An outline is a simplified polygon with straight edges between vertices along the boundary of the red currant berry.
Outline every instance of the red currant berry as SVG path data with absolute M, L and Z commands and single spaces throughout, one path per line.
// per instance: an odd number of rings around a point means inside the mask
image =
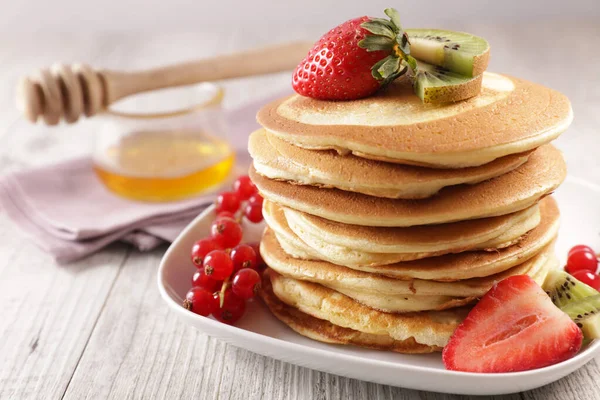
M 565 270 L 571 274 L 572 274 L 578 271 L 588 271 L 594 273 L 597 271 L 598 261 L 596 256 L 593 252 L 583 249 L 575 252 L 571 252 L 567 260 L 567 264 Z
M 600 277 L 596 274 L 589 271 L 584 270 L 580 270 L 570 274 L 574 277 L 581 282 L 586 284 L 591 287 L 597 290 L 600 290 Z
M 210 238 L 206 238 L 198 241 L 193 245 L 191 253 L 191 259 L 194 265 L 200 268 L 202 265 L 205 256 L 210 252 L 222 248 L 214 239 Z
M 240 199 L 236 192 L 223 192 L 217 197 L 216 208 L 216 212 L 219 213 L 225 211 L 229 212 L 234 213 L 239 210 L 240 204 Z
M 211 232 L 212 238 L 224 248 L 230 248 L 234 247 L 240 243 L 243 235 L 242 227 L 234 220 L 227 218 L 223 218 L 213 222 L 211 226 Z
M 198 270 L 194 274 L 192 278 L 192 287 L 199 287 L 204 289 L 212 293 L 217 290 L 220 285 L 220 281 L 214 279 L 206 274 L 203 268 Z
M 264 200 L 262 196 L 259 194 L 257 193 L 255 194 L 249 198 L 248 203 L 251 204 L 260 204 L 262 208 L 262 205 Z
M 250 246 L 246 244 L 241 244 L 232 249 L 230 254 L 234 267 L 234 272 L 235 272 L 243 268 L 249 268 L 256 269 L 257 256 L 255 250 Z
M 204 270 L 206 274 L 213 279 L 218 281 L 222 281 L 229 277 L 233 271 L 233 263 L 229 255 L 225 251 L 221 250 L 214 250 L 208 254 L 205 258 L 204 263 Z
M 258 223 L 262 221 L 263 219 L 262 208 L 262 204 L 254 203 L 248 203 L 245 208 L 244 210 L 244 214 L 246 218 L 250 221 L 254 223 Z
M 227 289 L 223 295 L 224 297 L 223 306 L 219 308 L 220 296 L 219 292 L 214 293 L 214 298 L 217 304 L 217 308 L 212 314 L 218 321 L 229 324 L 233 324 L 242 317 L 245 311 L 246 307 L 245 301 L 233 293 L 232 289 Z
M 585 245 L 576 245 L 569 250 L 568 256 L 571 256 L 571 254 L 583 250 L 588 251 L 593 254 L 595 254 L 594 250 L 589 246 Z
M 266 267 L 266 263 L 264 261 L 260 252 L 260 244 L 258 243 L 251 243 L 253 244 L 248 244 L 254 249 L 257 259 L 256 264 L 256 268 L 258 271 L 262 271 Z
M 198 287 L 194 287 L 187 292 L 185 300 L 183 302 L 183 307 L 199 315 L 203 316 L 207 316 L 213 313 L 218 307 L 218 303 L 216 302 L 212 293 L 202 288 Z
M 253 194 L 257 193 L 257 189 L 253 182 L 250 180 L 249 176 L 245 175 L 247 176 L 242 176 L 237 179 L 234 183 L 233 187 L 235 191 L 238 195 L 241 201 L 248 200 Z
M 260 281 L 261 283 L 260 275 L 255 270 L 248 268 L 243 268 L 236 273 L 232 281 L 232 289 L 234 293 L 238 296 L 243 299 L 249 299 L 253 297 L 257 294 L 260 289 Z
M 215 220 L 218 220 L 224 218 L 234 219 L 235 221 L 235 214 L 231 212 L 227 211 L 223 211 L 219 213 L 218 213 Z

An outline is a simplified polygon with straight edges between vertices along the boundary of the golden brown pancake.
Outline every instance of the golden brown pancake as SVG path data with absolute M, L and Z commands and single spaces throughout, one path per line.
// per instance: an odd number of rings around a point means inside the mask
M 542 204 L 542 219 L 539 225 L 525 236 L 518 244 L 492 252 L 480 251 L 472 251 L 426 258 L 386 265 L 376 266 L 364 266 L 346 265 L 337 270 L 339 274 L 350 273 L 349 268 L 358 273 L 384 275 L 399 280 L 423 279 L 449 282 L 454 281 L 489 276 L 509 269 L 533 257 L 555 239 L 559 226 L 559 212 L 555 202 L 551 197 Z M 268 230 L 263 238 L 269 245 L 268 250 L 281 264 L 296 265 L 294 259 L 312 260 L 315 269 L 329 268 L 330 262 L 323 260 L 323 255 L 304 243 L 284 224 L 272 223 L 269 229 L 275 232 L 277 240 L 272 239 L 272 235 Z M 299 263 L 298 268 L 308 265 Z M 301 252 L 297 253 L 298 248 Z
M 542 202 L 541 207 L 542 219 L 539 225 L 522 238 L 518 244 L 492 252 L 480 251 L 471 251 L 453 254 L 448 254 L 387 265 L 375 266 L 364 266 L 344 265 L 349 268 L 366 273 L 376 273 L 397 279 L 410 280 L 415 278 L 442 281 L 451 281 L 488 276 L 513 267 L 537 254 L 556 237 L 559 226 L 559 210 L 553 198 L 549 197 Z M 286 256 L 330 263 L 322 259 L 323 255 L 313 249 L 297 237 L 285 224 L 285 220 L 268 220 L 270 230 L 273 230 Z M 289 244 L 294 249 L 298 248 L 307 254 L 297 254 L 289 250 Z
M 404 341 L 412 338 L 418 343 L 429 346 L 443 347 L 460 322 L 468 312 L 468 308 L 457 308 L 441 311 L 432 311 L 398 314 L 381 312 L 363 305 L 340 293 L 317 284 L 284 277 L 273 271 L 267 270 L 275 296 L 284 303 L 316 318 L 328 321 L 335 325 L 374 335 L 386 335 L 397 341 Z
M 502 175 L 518 167 L 527 161 L 529 152 L 505 156 L 482 166 L 454 170 L 425 168 L 370 160 L 352 155 L 342 156 L 333 151 L 321 151 L 307 150 L 290 144 L 261 129 L 252 133 L 249 139 L 249 151 L 257 172 L 270 179 L 288 181 L 296 184 L 311 185 L 327 188 L 335 188 L 379 197 L 413 199 L 430 197 L 444 187 L 462 184 L 473 184 Z
M 341 223 L 369 226 L 403 227 L 419 225 L 438 224 L 503 215 L 522 210 L 531 206 L 558 187 L 566 175 L 566 166 L 560 152 L 550 144 L 536 150 L 524 165 L 502 176 L 474 185 L 462 185 L 445 188 L 436 196 L 420 200 L 388 199 L 334 189 L 327 189 L 308 186 L 299 186 L 266 178 L 257 173 L 254 167 L 250 167 L 250 176 L 264 198 L 283 206 Z
M 537 204 L 525 210 L 505 216 L 439 225 L 432 225 L 401 228 L 373 228 L 335 223 L 347 227 L 339 229 L 343 234 L 342 240 L 359 243 L 358 248 L 335 244 L 331 239 L 330 231 L 305 223 L 303 216 L 308 216 L 265 200 L 263 206 L 263 216 L 268 225 L 280 234 L 288 238 L 289 244 L 300 243 L 294 247 L 309 248 L 304 252 L 314 254 L 313 258 L 321 259 L 337 264 L 357 268 L 383 265 L 472 250 L 495 251 L 517 243 L 523 235 L 538 226 L 541 220 L 540 208 Z M 396 241 L 383 252 L 373 251 L 370 241 L 373 236 L 367 235 L 356 237 L 356 233 L 364 233 L 365 229 L 368 233 L 379 230 L 395 230 L 396 235 L 388 231 L 381 235 L 395 236 Z M 432 232 L 431 236 L 418 235 L 424 231 Z M 440 237 L 445 238 L 443 242 L 438 241 Z M 489 221 L 490 227 L 486 226 L 485 221 Z M 474 230 L 470 227 L 481 228 Z M 415 230 L 415 235 L 410 234 Z
M 395 279 L 377 274 L 353 270 L 326 262 L 291 258 L 279 247 L 271 232 L 267 230 L 261 244 L 261 253 L 268 266 L 282 275 L 291 278 L 320 284 L 340 292 L 372 308 L 390 312 L 400 312 L 445 309 L 467 304 L 486 293 L 494 284 L 510 276 L 528 274 L 542 285 L 549 267 L 557 267 L 553 253 L 553 243 L 546 245 L 534 255 L 512 267 L 501 272 L 488 276 L 449 282 L 442 282 L 430 280 L 416 279 L 405 281 Z
M 309 214 L 293 210 L 296 219 L 301 220 L 306 229 L 312 232 L 320 232 L 328 243 L 359 250 L 382 253 L 403 253 L 445 251 L 452 249 L 461 250 L 468 250 L 475 247 L 484 247 L 486 243 L 506 234 L 517 224 L 534 217 L 539 225 L 539 203 L 515 213 L 494 217 L 462 221 L 437 225 L 428 225 L 405 227 L 372 227 L 339 223 Z M 263 214 L 273 215 L 271 208 L 282 208 L 265 199 L 264 207 L 267 211 Z M 286 215 L 291 213 L 289 208 L 283 208 Z
M 400 313 L 431 310 L 443 310 L 471 304 L 476 301 L 479 296 L 471 296 L 467 297 L 459 296 L 435 295 L 390 294 L 384 295 L 376 291 L 372 291 L 360 290 L 343 286 L 331 286 L 331 288 L 371 308 L 386 312 Z M 553 250 L 549 249 L 524 263 L 496 277 L 499 280 L 506 278 L 509 274 L 520 275 L 528 275 L 539 285 L 543 284 L 550 269 L 556 269 L 559 265 L 558 259 L 552 254 Z
M 266 270 L 263 276 L 260 296 L 274 316 L 299 334 L 317 341 L 334 344 L 352 345 L 374 349 L 414 354 L 419 353 L 429 353 L 435 351 L 442 351 L 440 346 L 430 346 L 417 343 L 412 337 L 404 340 L 396 340 L 385 334 L 370 334 L 332 324 L 326 320 L 313 317 L 293 307 L 286 304 L 277 298 L 273 292 L 271 281 L 272 271 Z
M 556 235 L 556 224 L 551 231 L 545 231 L 543 235 L 538 235 L 541 231 L 535 232 L 537 241 L 526 238 L 519 244 L 496 252 L 468 252 L 452 254 L 377 267 L 352 268 L 335 264 L 315 258 L 298 258 L 290 254 L 282 247 L 288 238 L 277 234 L 269 228 L 266 229 L 261 242 L 261 253 L 266 263 L 280 273 L 299 279 L 315 279 L 320 276 L 319 281 L 346 281 L 348 286 L 367 288 L 375 281 L 380 285 L 384 282 L 389 282 L 395 293 L 420 294 L 427 295 L 440 294 L 456 296 L 475 296 L 481 294 L 482 287 L 487 286 L 486 277 L 503 273 L 533 258 L 554 242 Z M 445 288 L 443 292 L 430 288 Z M 450 285 L 455 282 L 460 282 L 460 285 Z
M 482 165 L 504 156 L 528 151 L 550 142 L 566 130 L 572 120 L 572 109 L 567 97 L 556 91 L 521 79 L 485 72 L 481 94 L 465 101 L 438 105 L 424 104 L 414 94 L 409 79 L 399 79 L 375 96 L 347 102 L 331 102 L 295 95 L 272 102 L 259 111 L 257 121 L 272 134 L 295 145 L 309 149 L 332 149 L 344 154 L 351 152 L 361 157 L 405 164 L 432 166 L 442 168 L 459 168 Z

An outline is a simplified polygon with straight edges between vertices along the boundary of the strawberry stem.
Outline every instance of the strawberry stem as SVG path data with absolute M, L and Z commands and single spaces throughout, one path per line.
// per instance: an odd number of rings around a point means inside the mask
M 390 19 L 373 18 L 361 24 L 361 27 L 371 33 L 358 43 L 359 47 L 364 48 L 367 52 L 378 51 L 388 51 L 389 55 L 375 64 L 371 70 L 372 76 L 377 80 L 382 81 L 380 85 L 384 86 L 406 73 L 409 67 L 415 74 L 417 70 L 417 65 L 416 61 L 410 54 L 410 42 L 407 34 L 401 29 L 399 14 L 394 8 L 388 8 L 384 12 Z

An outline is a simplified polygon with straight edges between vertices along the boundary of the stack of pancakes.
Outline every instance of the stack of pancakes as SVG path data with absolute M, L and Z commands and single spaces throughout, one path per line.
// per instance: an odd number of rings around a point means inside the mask
M 422 353 L 441 350 L 474 303 L 497 282 L 511 275 L 527 274 L 541 285 L 549 269 L 558 265 L 552 249 L 558 230 L 559 209 L 550 195 L 565 179 L 566 167 L 560 152 L 549 143 L 567 128 L 573 117 L 568 99 L 556 91 L 516 78 L 486 72 L 479 96 L 462 102 L 443 105 L 425 105 L 415 96 L 407 80 L 398 80 L 376 96 L 349 102 L 326 102 L 295 95 L 270 103 L 258 113 L 258 122 L 264 127 L 250 135 L 249 149 L 254 162 L 249 174 L 265 199 L 263 213 L 268 226 L 261 241 L 261 253 L 269 268 L 264 274 L 262 297 L 275 316 L 300 334 L 329 343 L 349 344 L 408 353 Z

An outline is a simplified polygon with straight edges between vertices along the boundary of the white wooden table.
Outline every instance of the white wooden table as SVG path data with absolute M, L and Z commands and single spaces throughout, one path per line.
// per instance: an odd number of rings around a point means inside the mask
M 57 266 L 21 234 L 0 211 L 0 399 L 165 398 L 314 399 L 449 399 L 455 396 L 413 391 L 354 380 L 293 366 L 226 345 L 180 323 L 160 299 L 156 286 L 156 270 L 165 247 L 149 253 L 139 253 L 124 245 L 117 244 L 89 258 L 67 266 Z M 145 67 L 296 38 L 314 38 L 320 32 L 243 32 L 234 30 L 229 37 L 207 33 L 159 35 L 48 35 L 41 33 L 17 39 L 3 37 L 0 48 L 0 172 L 54 161 L 58 156 L 48 150 L 56 140 L 72 141 L 74 152 L 89 141 L 93 125 L 90 121 L 68 129 L 62 127 L 50 132 L 40 127 L 33 128 L 22 121 L 13 105 L 14 85 L 19 75 L 58 60 L 67 62 L 84 61 L 96 66 L 129 69 Z M 600 185 L 600 53 L 597 49 L 600 31 L 597 20 L 540 22 L 498 26 L 449 24 L 447 28 L 462 29 L 483 35 L 492 43 L 492 69 L 536 81 L 562 91 L 572 99 L 575 115 L 573 126 L 557 143 L 565 153 L 571 173 Z M 505 397 L 509 399 L 600 399 L 600 364 L 596 360 L 567 378 L 538 390 Z M 289 84 L 290 74 L 227 83 L 227 106 L 233 107 L 253 98 L 275 93 Z

